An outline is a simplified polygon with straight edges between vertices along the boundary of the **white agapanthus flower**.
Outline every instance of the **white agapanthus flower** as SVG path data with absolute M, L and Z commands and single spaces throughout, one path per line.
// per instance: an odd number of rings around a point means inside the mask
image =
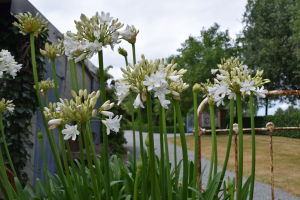
M 174 82 L 180 82 L 180 80 L 183 75 L 177 75 L 175 76 L 168 76 L 167 78 Z
M 214 74 L 219 70 L 217 69 L 211 69 L 211 74 L 215 75 Z
M 236 93 L 231 91 L 229 91 L 228 95 L 228 99 L 230 99 L 234 98 L 235 101 L 236 99 Z
M 164 83 L 163 81 L 159 87 L 156 87 L 152 89 L 155 91 L 154 97 L 159 97 L 163 99 L 165 99 L 165 94 L 169 94 L 170 92 L 170 90 L 166 89 L 168 85 L 168 83 L 164 81 Z
M 240 83 L 240 85 L 242 88 L 240 89 L 241 93 L 245 93 L 249 95 L 251 94 L 251 91 L 255 91 L 255 87 L 253 87 L 253 86 L 255 82 L 256 81 L 251 81 L 250 84 L 248 80 L 244 80 L 246 81 L 244 83 Z
M 125 30 L 116 31 L 122 36 L 122 37 L 130 39 L 131 37 L 130 38 L 131 34 L 131 33 L 129 25 L 128 24 L 126 28 L 125 29 Z
M 166 109 L 168 109 L 168 104 L 172 103 L 170 101 L 165 99 L 166 98 L 162 98 L 161 96 L 158 96 L 158 98 L 162 106 Z
M 58 125 L 64 120 L 62 119 L 53 119 L 49 121 L 48 124 L 50 126 L 54 125 Z
M 121 105 L 120 104 L 123 100 L 126 97 L 130 94 L 129 89 L 130 89 L 130 85 L 124 83 L 120 81 L 116 83 L 116 90 L 115 94 L 118 98 L 118 102 L 117 105 Z
M 209 91 L 209 96 L 213 96 L 215 93 L 217 89 L 214 85 L 213 87 L 208 86 L 207 89 L 208 93 Z
M 129 91 L 125 93 L 115 93 L 118 98 L 118 102 L 117 105 L 121 105 L 120 104 L 124 99 L 125 98 L 131 93 Z
M 14 56 L 11 56 L 11 53 L 8 51 L 3 49 L 0 53 L 0 76 L 2 76 L 4 72 L 5 72 L 11 75 L 13 78 L 14 79 L 17 74 L 15 73 L 19 72 L 22 66 L 22 64 L 17 64 L 19 63 L 15 62 Z
M 142 108 L 144 108 L 144 106 L 142 102 L 140 97 L 140 93 L 139 93 L 136 98 L 133 105 L 136 110 L 139 106 Z
M 145 76 L 146 81 L 145 81 L 142 83 L 146 86 L 148 86 L 148 91 L 151 91 L 153 88 L 158 87 L 161 85 L 160 79 L 157 79 L 155 74 L 151 74 L 151 76 L 150 77 L 146 75 Z
M 109 117 L 113 117 L 114 115 L 115 114 L 109 111 L 101 111 L 100 113 L 105 116 Z
M 229 89 L 229 85 L 227 84 L 223 84 L 225 83 L 221 82 L 220 85 L 217 85 L 215 86 L 216 88 L 214 95 L 215 96 L 217 97 L 221 95 L 222 98 L 226 97 L 224 96 L 226 95 L 230 92 Z
M 7 107 L 7 111 L 8 110 L 11 115 L 14 110 L 14 107 Z
M 265 98 L 266 96 L 267 90 L 264 90 L 264 86 L 262 86 L 259 90 L 259 87 L 256 88 L 258 89 L 254 91 L 254 93 L 257 97 L 259 101 L 259 98 Z
M 100 19 L 100 24 L 104 24 L 102 25 L 107 24 L 108 25 L 111 21 L 113 18 L 114 17 L 110 17 L 110 13 L 109 12 L 105 14 L 102 10 L 101 15 L 98 15 L 99 21 Z
M 217 107 L 218 107 L 222 104 L 224 106 L 225 106 L 224 99 L 225 98 L 219 97 L 214 97 L 213 99 L 216 103 Z
M 73 141 L 77 140 L 76 139 L 76 136 L 79 135 L 80 132 L 77 129 L 77 125 L 73 126 L 71 126 L 67 124 L 65 125 L 66 129 L 62 130 L 62 132 L 65 136 L 64 135 L 64 140 L 67 140 L 71 138 L 71 136 Z
M 116 118 L 112 118 L 110 115 L 109 119 L 103 120 L 102 119 L 102 123 L 107 127 L 107 135 L 111 134 L 110 133 L 110 129 L 111 130 L 115 132 L 118 132 L 120 128 L 120 121 L 122 117 L 122 116 L 121 114 L 119 118 L 118 114 L 117 116 L 114 117 Z

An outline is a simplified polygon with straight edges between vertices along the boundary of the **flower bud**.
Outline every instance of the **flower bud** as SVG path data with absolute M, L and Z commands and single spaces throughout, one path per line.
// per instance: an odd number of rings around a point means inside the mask
M 145 140 L 145 145 L 148 147 L 150 147 L 149 134 L 149 132 Z
M 43 135 L 41 131 L 42 130 L 38 130 L 38 137 L 40 140 L 43 139 Z
M 137 165 L 137 169 L 140 170 L 143 168 L 143 163 L 141 157 L 140 157 L 138 162 Z
M 74 98 L 78 97 L 77 96 L 76 92 L 73 90 L 71 90 L 71 93 L 73 97 Z
M 198 93 L 201 89 L 201 88 L 200 84 L 196 83 L 193 87 L 193 91 L 194 93 Z

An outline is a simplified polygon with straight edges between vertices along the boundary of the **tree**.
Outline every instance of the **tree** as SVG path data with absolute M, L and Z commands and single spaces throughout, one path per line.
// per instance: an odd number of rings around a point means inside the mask
M 264 78 L 269 78 L 272 82 L 266 85 L 267 90 L 296 90 L 300 88 L 300 82 L 293 72 L 294 72 L 297 67 L 299 62 L 297 59 L 295 52 L 295 45 L 292 41 L 293 33 L 291 21 L 294 17 L 295 13 L 293 8 L 295 7 L 297 1 L 291 0 L 279 0 L 275 1 L 269 0 L 248 0 L 245 13 L 244 14 L 243 21 L 245 24 L 242 34 L 241 39 L 243 47 L 243 57 L 246 63 L 250 68 L 255 69 L 264 70 Z M 288 97 L 279 97 L 281 101 L 287 100 L 292 101 L 297 97 L 290 96 Z
M 178 62 L 177 70 L 184 68 L 188 70 L 188 71 L 183 77 L 184 82 L 187 82 L 191 87 L 196 83 L 206 82 L 206 79 L 211 79 L 216 76 L 211 74 L 211 69 L 217 68 L 217 64 L 220 64 L 222 58 L 229 58 L 232 56 L 238 56 L 238 50 L 233 41 L 229 35 L 229 31 L 227 30 L 223 32 L 219 30 L 220 27 L 216 22 L 213 26 L 206 30 L 203 28 L 200 33 L 200 36 L 190 36 L 185 42 L 181 44 L 181 48 L 176 50 L 179 52 L 179 55 L 172 55 L 166 59 L 169 64 L 173 58 L 177 64 Z M 184 116 L 188 113 L 190 109 L 193 104 L 193 95 L 190 88 L 181 94 L 181 108 Z M 199 98 L 197 99 L 202 99 L 203 94 L 199 94 Z
M 293 106 L 289 106 L 286 110 L 283 110 L 283 109 L 279 107 L 275 112 L 274 115 L 288 115 L 295 114 L 300 112 L 300 109 Z

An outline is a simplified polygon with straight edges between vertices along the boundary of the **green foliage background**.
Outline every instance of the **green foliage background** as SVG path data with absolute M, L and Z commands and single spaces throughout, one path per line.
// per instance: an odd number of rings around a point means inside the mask
M 2 12 L 0 16 L 0 49 L 6 49 L 12 54 L 17 62 L 23 64 L 21 71 L 17 75 L 14 80 L 10 75 L 4 75 L 0 80 L 0 99 L 4 98 L 7 100 L 12 100 L 15 107 L 13 114 L 9 114 L 8 112 L 3 113 L 3 119 L 4 131 L 9 151 L 19 179 L 24 186 L 29 178 L 23 170 L 28 162 L 29 164 L 30 156 L 26 150 L 26 148 L 30 149 L 33 147 L 33 143 L 29 140 L 29 136 L 33 134 L 27 129 L 31 126 L 30 121 L 32 117 L 37 110 L 38 104 L 35 91 L 33 88 L 34 83 L 32 69 L 30 53 L 29 35 L 25 36 L 19 33 L 17 28 L 11 25 L 15 18 L 9 13 L 5 13 L 10 10 L 6 8 L 6 12 Z M 38 51 L 45 43 L 47 36 L 46 34 L 41 34 L 35 40 L 35 45 L 39 77 L 41 80 L 43 73 L 43 58 L 39 51 Z M 6 167 L 10 168 L 6 154 L 4 149 L 2 137 L 0 135 L 0 143 L 4 157 Z

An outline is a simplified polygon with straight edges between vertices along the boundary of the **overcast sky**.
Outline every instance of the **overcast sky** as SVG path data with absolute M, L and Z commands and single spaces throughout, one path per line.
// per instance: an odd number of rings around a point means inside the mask
M 60 32 L 64 33 L 68 31 L 76 32 L 74 20 L 78 20 L 82 12 L 89 18 L 97 12 L 110 12 L 111 16 L 115 18 L 119 18 L 119 22 L 135 26 L 140 32 L 137 37 L 136 48 L 136 54 L 137 60 L 140 60 L 141 53 L 145 55 L 146 59 L 166 58 L 172 54 L 176 54 L 176 51 L 189 35 L 200 36 L 200 31 L 203 27 L 208 28 L 214 24 L 215 22 L 219 24 L 222 32 L 229 28 L 230 36 L 234 38 L 242 28 L 241 18 L 245 10 L 246 0 L 213 0 L 209 1 L 205 0 L 151 0 L 146 1 L 142 0 L 138 1 L 128 0 L 79 0 L 29 0 Z M 117 53 L 117 45 L 114 52 L 109 48 L 104 49 L 104 66 L 112 65 L 115 68 L 109 71 L 114 75 L 115 79 L 121 78 L 121 74 L 120 67 L 125 65 L 124 58 Z M 125 41 L 121 41 L 120 46 L 126 49 L 128 53 L 128 61 L 132 63 L 131 45 Z M 94 65 L 98 67 L 98 56 L 95 55 L 91 60 Z

